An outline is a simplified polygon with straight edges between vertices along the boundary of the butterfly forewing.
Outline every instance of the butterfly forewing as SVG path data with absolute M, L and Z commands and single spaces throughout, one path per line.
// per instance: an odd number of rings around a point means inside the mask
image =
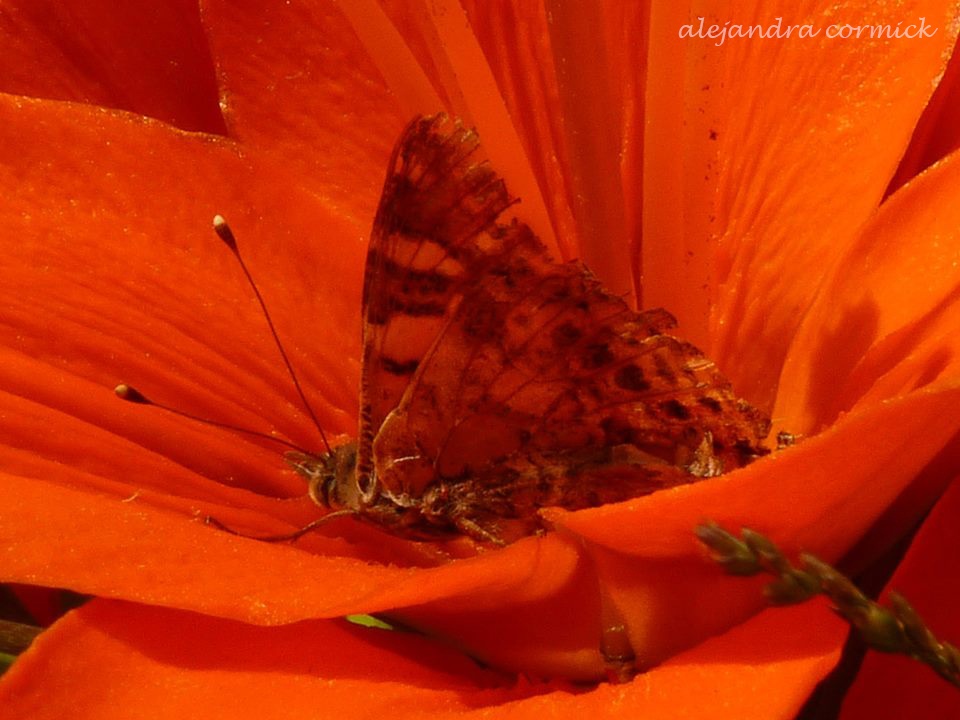
M 420 361 L 440 331 L 448 311 L 466 287 L 482 277 L 488 254 L 501 252 L 498 243 L 483 243 L 482 234 L 512 202 L 501 179 L 486 165 L 473 160 L 478 147 L 477 135 L 443 116 L 416 119 L 405 130 L 394 151 L 370 241 L 363 293 L 363 356 L 358 476 L 370 473 L 372 440 L 389 412 L 396 407 Z

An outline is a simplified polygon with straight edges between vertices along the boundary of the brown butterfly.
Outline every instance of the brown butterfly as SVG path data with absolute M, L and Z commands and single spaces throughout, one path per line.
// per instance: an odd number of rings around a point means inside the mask
M 574 510 L 631 498 L 733 469 L 766 452 L 761 444 L 770 423 L 761 413 L 735 396 L 715 365 L 693 346 L 665 333 L 675 322 L 663 309 L 635 313 L 619 298 L 609 294 L 583 264 L 554 262 L 525 223 L 497 221 L 502 212 L 515 202 L 489 164 L 478 158 L 479 137 L 443 115 L 415 119 L 405 130 L 394 151 L 370 240 L 363 293 L 363 355 L 358 439 L 327 454 L 297 456 L 294 467 L 309 479 L 310 496 L 321 506 L 351 514 L 400 536 L 422 539 L 464 534 L 480 541 L 501 544 L 540 528 L 539 507 L 558 506 Z

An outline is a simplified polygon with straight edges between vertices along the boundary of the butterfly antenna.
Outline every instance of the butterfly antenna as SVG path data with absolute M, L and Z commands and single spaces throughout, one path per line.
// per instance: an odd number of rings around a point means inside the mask
M 181 417 L 194 421 L 232 431 L 267 440 L 284 445 L 296 451 L 313 456 L 310 452 L 286 440 L 261 432 L 197 416 L 157 402 L 153 401 L 135 388 L 127 384 L 120 384 L 115 387 L 114 391 L 117 396 L 125 401 L 148 406 L 152 406 Z
M 256 297 L 273 338 L 303 405 L 307 411 L 319 433 L 327 453 L 331 453 L 332 449 L 313 409 L 308 401 L 289 359 L 281 343 L 274 324 L 263 299 L 239 251 L 235 237 L 225 219 L 221 215 L 216 215 L 213 220 L 213 226 L 216 233 L 232 252 L 243 272 Z

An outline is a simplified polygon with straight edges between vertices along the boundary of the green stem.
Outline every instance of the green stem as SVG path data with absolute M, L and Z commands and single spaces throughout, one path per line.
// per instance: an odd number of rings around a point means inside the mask
M 810 554 L 801 554 L 799 567 L 793 566 L 770 539 L 752 530 L 742 528 L 740 539 L 713 522 L 697 526 L 695 531 L 699 539 L 711 550 L 713 557 L 730 575 L 751 576 L 763 573 L 776 577 L 763 591 L 771 605 L 793 604 L 805 601 L 821 593 L 832 602 L 834 611 L 850 623 L 869 647 L 882 652 L 903 654 L 925 663 L 951 684 L 960 687 L 960 650 L 953 644 L 939 641 L 905 599 L 893 592 L 889 597 L 891 607 L 885 607 L 873 601 L 857 588 L 851 580 L 831 566 Z

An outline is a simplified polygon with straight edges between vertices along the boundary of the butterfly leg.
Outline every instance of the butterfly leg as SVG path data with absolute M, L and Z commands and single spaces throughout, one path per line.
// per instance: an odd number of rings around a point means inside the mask
M 204 523 L 220 530 L 240 537 L 272 543 L 279 542 L 292 542 L 325 524 L 330 521 L 341 517 L 356 516 L 355 511 L 347 509 L 330 513 L 313 521 L 293 532 L 279 535 L 260 536 L 248 535 L 233 529 L 211 516 L 205 516 Z
M 455 527 L 462 533 L 477 541 L 501 547 L 508 544 L 490 528 L 485 527 L 467 516 L 461 515 L 452 518 Z

